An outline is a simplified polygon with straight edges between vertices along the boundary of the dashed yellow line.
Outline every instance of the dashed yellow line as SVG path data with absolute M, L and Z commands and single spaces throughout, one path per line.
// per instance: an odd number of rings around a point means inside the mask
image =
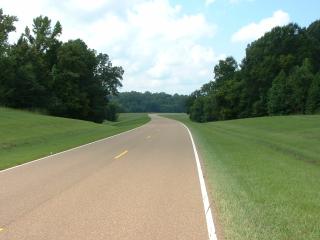
M 3 228 L 0 228 L 0 232 L 4 230 Z
M 122 157 L 123 156 L 129 152 L 126 150 L 125 151 L 115 157 L 114 159 L 118 159 Z

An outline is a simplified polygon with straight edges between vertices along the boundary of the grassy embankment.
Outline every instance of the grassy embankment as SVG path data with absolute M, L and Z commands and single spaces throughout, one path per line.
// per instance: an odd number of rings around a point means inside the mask
M 224 239 L 240 240 L 255 239 L 286 239 L 290 240 L 299 239 L 320 239 L 320 116 L 304 116 L 270 117 L 226 121 L 200 124 L 192 122 L 185 115 L 166 115 L 186 124 L 192 132 L 204 161 L 207 183 L 211 192 L 211 196 L 218 213 L 218 220 L 222 228 Z
M 22 111 L 5 108 L 0 108 L 0 170 L 17 165 L 42 157 L 81 145 L 90 142 L 123 132 L 141 125 L 149 121 L 147 114 L 120 114 L 118 122 L 107 122 L 104 124 L 97 124 L 89 122 L 77 120 L 62 118 L 48 116 Z

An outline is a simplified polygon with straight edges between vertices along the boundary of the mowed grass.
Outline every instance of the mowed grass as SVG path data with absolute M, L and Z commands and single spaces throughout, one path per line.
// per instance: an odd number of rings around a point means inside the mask
M 224 239 L 240 240 L 255 239 L 286 239 L 290 240 L 301 239 L 320 239 L 320 116 L 300 116 L 268 117 L 208 123 L 203 124 L 191 122 L 186 115 L 165 115 L 176 119 L 186 124 L 192 132 L 201 155 L 204 161 L 207 183 L 211 193 L 211 198 L 215 207 Z
M 129 130 L 148 122 L 150 119 L 147 114 L 137 114 L 133 113 L 127 114 L 120 114 L 118 122 L 107 122 L 103 124 L 96 124 L 91 122 L 48 116 L 22 111 L 5 108 L 0 108 L 0 170 L 14 166 L 36 159 L 84 144 Z

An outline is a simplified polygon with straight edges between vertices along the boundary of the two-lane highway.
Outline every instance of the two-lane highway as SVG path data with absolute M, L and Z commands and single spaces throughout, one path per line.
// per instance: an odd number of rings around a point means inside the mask
M 207 227 L 196 164 L 192 145 L 187 130 L 178 122 L 153 115 L 151 122 L 135 130 L 79 148 L 38 161 L 5 171 L 0 172 L 0 240 L 61 240 L 137 239 L 184 239 L 208 239 Z

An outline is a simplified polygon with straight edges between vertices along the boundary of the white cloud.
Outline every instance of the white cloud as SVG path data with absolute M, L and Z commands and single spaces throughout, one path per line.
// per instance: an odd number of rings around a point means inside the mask
M 69 0 L 64 3 L 70 8 L 74 8 L 75 10 L 88 11 L 94 11 L 100 8 L 105 5 L 106 5 L 106 1 L 104 0 L 96 0 L 92 1 L 84 0 Z
M 62 40 L 81 38 L 87 43 L 90 48 L 109 54 L 114 64 L 123 66 L 125 70 L 123 85 L 123 90 L 152 91 L 161 91 L 185 93 L 189 93 L 211 79 L 213 66 L 224 55 L 217 55 L 212 48 L 202 44 L 203 40 L 211 39 L 215 35 L 216 26 L 208 22 L 203 14 L 184 14 L 181 5 L 173 5 L 167 0 L 103 0 L 93 1 L 77 0 L 68 0 L 61 2 L 57 0 L 34 0 L 25 2 L 17 0 L 1 0 L 5 13 L 18 16 L 20 20 L 17 26 L 18 34 L 14 34 L 10 37 L 15 40 L 27 24 L 31 26 L 33 18 L 41 14 L 49 16 L 53 21 L 60 20 L 63 27 Z
M 243 27 L 235 33 L 233 35 L 231 39 L 232 42 L 247 42 L 255 40 L 259 38 L 276 26 L 283 26 L 289 23 L 290 19 L 290 18 L 289 14 L 281 10 L 279 10 L 273 13 L 272 17 L 266 18 L 257 23 L 251 23 Z
M 256 0 L 226 0 L 228 1 L 224 0 L 225 1 L 229 3 L 230 4 L 237 4 L 241 2 L 252 2 Z M 205 5 L 208 6 L 216 2 L 218 0 L 205 0 Z
M 217 0 L 205 0 L 205 3 L 207 6 L 210 5 L 216 1 Z

